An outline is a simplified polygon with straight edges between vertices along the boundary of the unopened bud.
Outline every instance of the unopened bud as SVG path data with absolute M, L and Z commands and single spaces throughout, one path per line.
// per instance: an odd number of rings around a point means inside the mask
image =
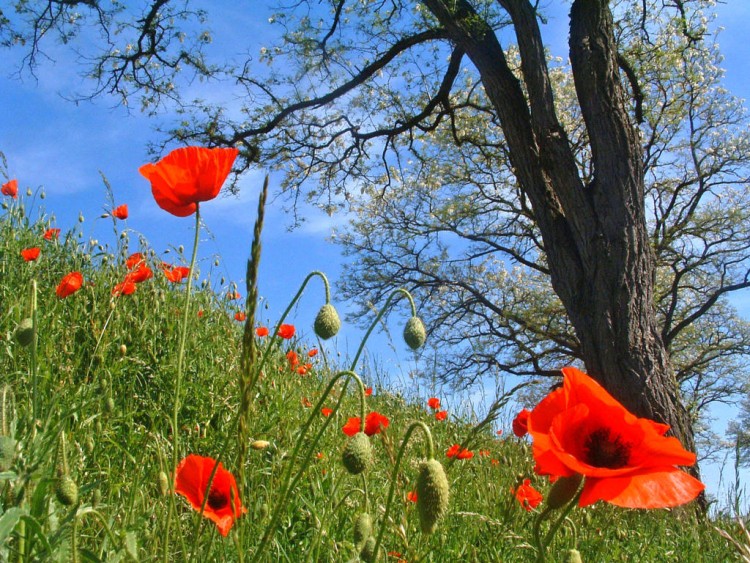
M 321 339 L 326 340 L 336 335 L 340 329 L 341 323 L 339 316 L 334 306 L 329 303 L 325 303 L 321 308 L 318 313 L 314 322 L 314 331 Z
M 359 432 L 350 439 L 342 453 L 342 461 L 345 467 L 350 474 L 355 475 L 359 474 L 366 470 L 373 460 L 372 447 L 369 439 L 364 432 Z
M 582 563 L 581 555 L 579 551 L 575 549 L 569 549 L 566 554 L 565 563 Z
M 14 331 L 14 338 L 20 345 L 25 347 L 31 344 L 33 340 L 33 322 L 32 318 L 28 317 L 21 320 Z
M 447 511 L 449 502 L 449 484 L 441 462 L 431 459 L 421 463 L 416 487 L 417 493 L 417 505 L 422 532 L 429 535 L 434 532 L 439 521 Z
M 269 442 L 265 440 L 255 440 L 250 444 L 251 448 L 252 448 L 256 450 L 262 450 L 266 448 L 270 445 L 270 442 Z
M 370 536 L 365 542 L 360 553 L 360 557 L 363 562 L 368 563 L 373 563 L 376 559 L 376 552 L 375 554 L 376 540 L 374 536 Z
M 55 488 L 55 493 L 57 498 L 60 503 L 66 506 L 72 506 L 78 503 L 78 488 L 74 480 L 68 475 L 62 475 L 59 479 Z
M 372 519 L 369 513 L 364 512 L 359 514 L 354 523 L 353 536 L 355 548 L 362 549 L 366 541 L 372 534 Z
M 407 322 L 404 329 L 403 336 L 404 340 L 411 349 L 415 350 L 421 347 L 426 342 L 426 331 L 424 325 L 419 317 L 413 316 Z
M 547 496 L 546 501 L 548 506 L 553 509 L 558 509 L 568 504 L 575 496 L 578 490 L 582 480 L 582 475 L 576 473 L 570 476 L 558 478 L 552 486 Z
M 158 477 L 158 484 L 160 495 L 166 497 L 169 492 L 169 487 L 168 476 L 164 471 L 160 471 Z
M 127 347 L 125 344 L 121 344 L 119 348 L 119 352 L 121 357 L 124 357 L 127 353 Z

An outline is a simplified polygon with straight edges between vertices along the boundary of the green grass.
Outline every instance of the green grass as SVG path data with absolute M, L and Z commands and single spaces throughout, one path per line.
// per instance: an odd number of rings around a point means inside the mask
M 161 273 L 154 252 L 114 230 L 114 248 L 88 243 L 83 235 L 84 224 L 65 226 L 57 243 L 41 239 L 50 220 L 27 195 L 15 201 L 5 197 L 0 219 L 0 415 L 0 431 L 17 442 L 0 473 L 0 561 L 164 561 L 165 531 L 172 498 L 159 490 L 159 473 L 172 471 L 171 420 L 185 284 L 170 284 Z M 262 561 L 357 561 L 351 526 L 364 507 L 364 486 L 376 532 L 384 525 L 382 560 L 420 561 L 534 561 L 533 524 L 539 510 L 526 512 L 510 491 L 526 477 L 544 494 L 550 489 L 546 479 L 534 475 L 529 443 L 453 418 L 438 423 L 423 402 L 379 389 L 366 406 L 390 417 L 388 429 L 371 440 L 376 460 L 362 478 L 349 475 L 339 460 L 347 439 L 340 429 L 350 416 L 359 416 L 359 398 L 349 383 L 338 412 L 328 419 L 315 412 L 309 434 L 302 439 L 302 453 L 326 422 L 330 422 L 304 464 L 291 455 L 312 408 L 304 406 L 305 398 L 315 404 L 336 370 L 344 368 L 322 353 L 312 359 L 313 369 L 303 377 L 290 370 L 286 352 L 296 349 L 304 364 L 315 340 L 279 340 L 253 392 L 249 410 L 249 439 L 271 442 L 264 450 L 249 449 L 243 460 L 245 481 L 238 484 L 246 511 L 225 539 L 178 496 L 165 559 L 205 561 L 252 560 L 278 500 L 284 473 L 291 465 L 301 476 L 287 498 Z M 214 291 L 200 284 L 208 276 L 199 271 L 190 311 L 179 421 L 179 459 L 190 453 L 221 458 L 229 470 L 238 475 L 236 415 L 238 411 L 242 326 L 232 318 L 238 304 L 226 301 L 226 287 Z M 602 504 L 573 510 L 548 550 L 550 561 L 565 561 L 567 550 L 577 547 L 584 561 L 739 561 L 734 548 L 713 528 L 716 524 L 740 538 L 740 529 L 730 521 L 697 518 L 690 507 L 669 511 L 624 510 Z M 405 498 L 416 487 L 417 463 L 424 457 L 425 441 L 415 432 L 395 481 L 394 503 L 385 522 L 383 516 L 395 460 L 406 428 L 414 421 L 423 421 L 431 430 L 438 460 L 444 464 L 450 485 L 450 507 L 434 535 L 421 534 L 416 505 Z M 146 253 L 155 274 L 132 295 L 113 299 L 110 289 L 125 276 L 124 259 L 135 250 Z M 16 325 L 31 314 L 32 284 L 36 283 L 38 343 L 24 348 L 13 338 Z M 80 291 L 63 300 L 54 295 L 58 281 L 71 270 L 81 270 L 86 282 Z M 62 505 L 54 491 L 65 468 L 78 487 L 78 504 Z M 447 460 L 445 450 L 468 439 L 475 456 L 468 460 Z M 19 250 L 39 245 L 43 252 L 36 262 L 24 263 Z M 299 327 L 312 325 L 313 319 L 286 319 Z M 258 339 L 261 354 L 273 339 Z M 290 299 L 299 288 L 289 285 Z

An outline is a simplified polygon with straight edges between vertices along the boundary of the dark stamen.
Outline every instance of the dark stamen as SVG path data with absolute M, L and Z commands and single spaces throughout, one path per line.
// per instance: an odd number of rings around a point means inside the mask
M 609 429 L 605 428 L 600 428 L 587 436 L 584 446 L 586 453 L 586 462 L 595 467 L 615 469 L 626 466 L 629 460 L 630 445 L 622 442 L 620 436 L 616 436 L 612 437 Z
M 216 490 L 212 488 L 209 493 L 207 505 L 214 510 L 218 510 L 227 506 L 229 500 L 223 493 Z

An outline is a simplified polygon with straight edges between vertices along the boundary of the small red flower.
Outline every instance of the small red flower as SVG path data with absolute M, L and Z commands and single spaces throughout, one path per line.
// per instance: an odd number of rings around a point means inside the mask
M 128 270 L 132 270 L 141 263 L 145 262 L 145 258 L 142 253 L 138 252 L 130 255 L 126 260 L 125 265 Z
M 306 397 L 303 397 L 302 399 L 302 403 L 303 407 L 307 408 L 311 408 L 312 404 L 310 400 Z
M 203 310 L 199 310 L 197 313 L 198 318 L 202 318 L 204 316 L 204 312 Z
M 112 210 L 111 215 L 118 219 L 123 220 L 128 218 L 128 208 L 127 203 L 119 206 Z
M 525 479 L 523 482 L 515 491 L 511 487 L 511 491 L 515 496 L 518 501 L 525 510 L 530 511 L 538 506 L 543 500 L 543 495 L 530 485 L 530 479 Z
M 60 230 L 59 228 L 49 228 L 43 233 L 43 238 L 48 241 L 59 238 Z
M 368 397 L 372 395 L 373 393 L 373 387 L 367 387 L 365 390 L 365 396 Z
M 285 339 L 291 339 L 295 333 L 295 329 L 294 325 L 286 324 L 281 324 L 278 331 L 278 336 Z
M 367 436 L 372 436 L 381 432 L 381 431 L 389 426 L 389 419 L 385 416 L 375 411 L 371 411 L 365 418 L 365 427 L 364 431 Z M 342 428 L 343 432 L 350 437 L 353 436 L 360 431 L 361 422 L 359 417 L 353 417 L 348 419 L 347 423 Z
M 136 291 L 136 286 L 135 282 L 126 279 L 126 280 L 118 284 L 113 288 L 112 293 L 113 296 L 130 295 Z
M 18 187 L 18 183 L 17 179 L 12 179 L 5 183 L 4 183 L 0 189 L 0 193 L 4 195 L 9 196 L 17 200 Z
M 499 465 L 499 460 L 492 458 L 490 461 L 492 465 Z
M 326 417 L 328 417 L 333 413 L 333 409 L 327 407 L 323 407 L 322 409 L 321 407 L 321 414 Z
M 141 283 L 153 277 L 153 272 L 149 266 L 144 262 L 140 260 L 134 267 L 125 277 L 125 281 L 136 283 Z
M 286 357 L 290 365 L 290 367 L 294 367 L 298 365 L 299 363 L 299 359 L 297 353 L 293 350 L 291 350 L 287 352 Z
M 207 496 L 204 509 L 203 516 L 214 522 L 222 536 L 227 536 L 236 519 L 245 511 L 242 505 L 234 476 L 219 462 Z M 214 459 L 193 454 L 189 454 L 177 467 L 175 482 L 175 492 L 186 498 L 195 511 L 200 511 L 205 499 L 210 477 L 217 463 Z
M 83 286 L 83 278 L 81 272 L 75 271 L 64 276 L 56 288 L 56 295 L 60 298 L 65 298 L 77 292 Z
M 435 412 L 434 416 L 437 421 L 443 421 L 447 418 L 448 414 L 446 410 L 442 411 Z
M 457 459 L 470 459 L 474 457 L 474 453 L 467 449 L 461 448 L 459 444 L 454 444 L 447 450 L 446 455 L 447 457 L 451 458 L 455 457 Z
M 308 357 L 312 358 L 316 356 L 318 353 L 318 349 L 314 348 L 313 348 L 308 351 Z
M 298 366 L 296 370 L 297 374 L 302 375 L 306 375 L 308 369 L 305 364 L 301 366 Z
M 239 322 L 244 322 L 246 318 L 246 314 L 245 312 L 237 311 L 239 312 L 235 312 L 234 317 L 235 320 Z
M 214 199 L 218 194 L 231 169 L 239 151 L 235 148 L 218 148 L 187 147 L 174 150 L 155 164 L 150 163 L 140 167 L 139 171 L 151 184 L 152 193 L 158 206 L 175 216 L 186 217 L 195 213 L 198 203 Z
M 260 326 L 255 329 L 256 336 L 260 337 L 264 337 L 268 335 L 269 333 L 268 327 Z
M 184 266 L 172 267 L 168 265 L 163 265 L 163 271 L 167 280 L 173 283 L 180 283 L 184 279 L 186 279 L 189 275 L 189 268 Z
M 528 419 L 530 411 L 524 408 L 517 415 L 514 419 L 512 423 L 512 429 L 514 434 L 518 437 L 524 437 L 528 432 Z
M 479 454 L 480 457 L 489 457 L 490 455 L 490 451 L 488 450 L 479 450 L 478 454 Z
M 418 499 L 418 497 L 416 491 L 409 491 L 408 493 L 407 491 L 406 499 L 412 503 L 416 503 Z
M 428 407 L 433 408 L 431 409 L 436 410 L 440 409 L 440 399 L 435 397 L 433 397 L 428 399 L 427 403 Z
M 502 436 L 503 432 L 503 430 L 501 429 L 499 430 L 497 430 L 496 433 L 498 436 Z
M 20 253 L 23 259 L 27 262 L 35 261 L 39 257 L 41 249 L 38 247 L 29 247 L 31 248 L 21 249 Z

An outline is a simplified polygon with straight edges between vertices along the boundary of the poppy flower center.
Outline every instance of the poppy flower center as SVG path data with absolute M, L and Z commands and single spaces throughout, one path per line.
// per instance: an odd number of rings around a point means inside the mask
M 212 488 L 209 493 L 207 502 L 208 506 L 214 510 L 218 510 L 223 508 L 228 505 L 229 501 L 228 497 L 223 493 Z
M 623 442 L 619 436 L 612 436 L 609 429 L 605 428 L 601 428 L 589 434 L 584 443 L 584 450 L 586 453 L 586 462 L 592 466 L 612 469 L 616 469 L 627 465 L 629 460 L 630 445 Z

